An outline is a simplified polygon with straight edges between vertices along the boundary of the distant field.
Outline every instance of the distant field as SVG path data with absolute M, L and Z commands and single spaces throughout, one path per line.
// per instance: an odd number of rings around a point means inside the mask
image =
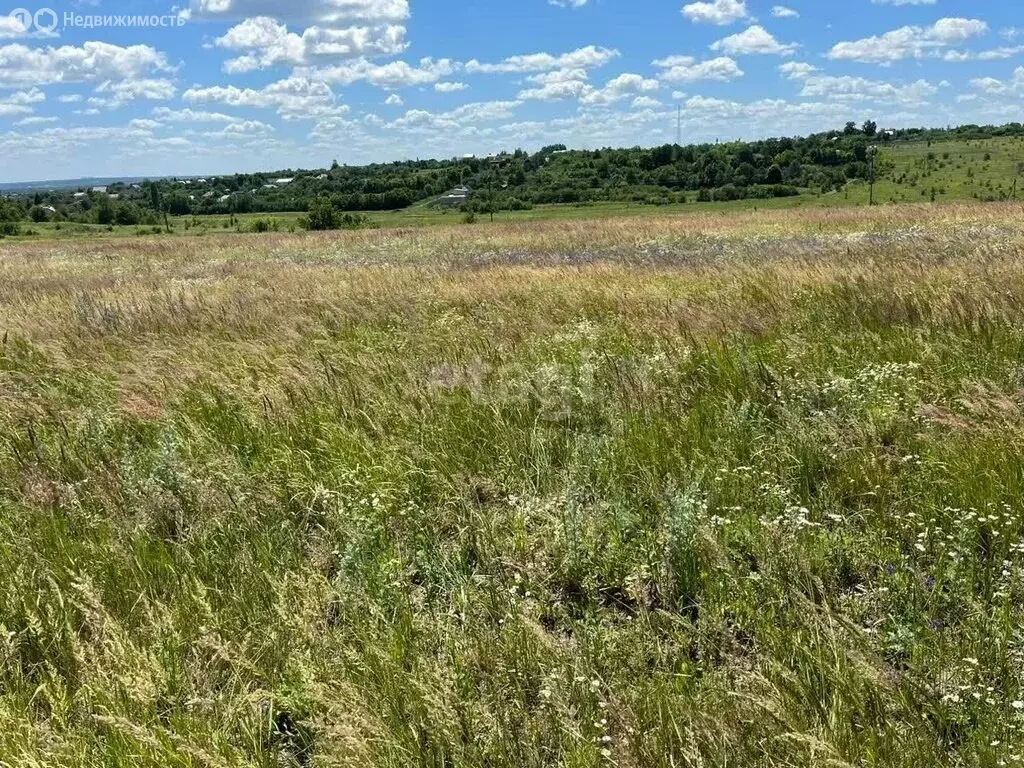
M 0 242 L 0 763 L 6 766 L 137 768 L 372 766 L 450 768 L 657 766 L 1018 766 L 1024 758 L 1024 238 L 1019 203 L 710 213 L 327 233 Z
M 555 220 L 602 219 L 627 216 L 654 217 L 686 215 L 692 213 L 717 213 L 725 215 L 743 211 L 772 210 L 825 205 L 829 202 L 846 205 L 837 195 L 823 196 L 806 195 L 802 197 L 768 200 L 657 206 L 620 203 L 597 203 L 590 205 L 544 205 L 525 211 L 504 211 L 496 213 L 494 218 L 496 223 L 512 223 Z M 206 236 L 240 231 L 249 233 L 257 219 L 275 223 L 280 232 L 299 231 L 298 220 L 303 213 L 263 213 L 237 215 L 233 226 L 228 216 L 171 217 L 172 234 L 180 236 Z M 407 210 L 391 212 L 365 212 L 361 213 L 380 228 L 397 228 L 463 225 L 464 214 L 459 211 L 445 211 L 426 206 L 415 206 Z M 73 239 L 83 237 L 131 237 L 156 235 L 153 227 L 88 225 L 64 223 L 31 225 L 32 235 L 15 239 L 28 241 L 35 239 Z M 477 214 L 475 226 L 488 226 L 491 218 L 486 214 Z
M 881 149 L 878 182 L 875 188 L 875 204 L 908 203 L 931 203 L 933 188 L 935 202 L 980 202 L 1024 197 L 1024 187 L 1015 198 L 1015 180 L 1024 167 L 1024 138 L 964 142 L 902 143 Z M 620 203 L 600 203 L 589 205 L 545 205 L 526 211 L 503 211 L 495 214 L 495 221 L 509 223 L 534 221 L 614 218 L 624 216 L 677 216 L 683 214 L 732 213 L 811 207 L 827 208 L 868 205 L 869 185 L 855 181 L 842 191 L 825 194 L 809 191 L 799 197 L 697 204 L 694 192 L 685 205 L 660 206 Z M 173 234 L 195 236 L 238 230 L 249 231 L 257 219 L 274 222 L 281 231 L 296 231 L 301 213 L 267 213 L 239 215 L 233 225 L 229 216 L 175 217 L 171 219 Z M 371 221 L 384 229 L 461 224 L 464 214 L 419 204 L 402 211 L 363 213 Z M 32 225 L 33 237 L 63 239 L 93 236 L 134 236 L 154 234 L 151 227 L 107 227 L 66 223 Z M 477 215 L 477 226 L 489 224 L 489 215 Z
M 876 202 L 929 202 L 934 188 L 936 201 L 984 200 L 1009 200 L 1016 189 L 1017 199 L 1024 197 L 1024 180 L 1016 188 L 1015 183 L 1024 172 L 1024 137 L 978 141 L 950 141 L 927 143 L 901 144 L 892 149 L 883 149 L 881 158 L 890 160 L 893 167 L 876 187 Z M 854 200 L 861 203 L 864 190 Z

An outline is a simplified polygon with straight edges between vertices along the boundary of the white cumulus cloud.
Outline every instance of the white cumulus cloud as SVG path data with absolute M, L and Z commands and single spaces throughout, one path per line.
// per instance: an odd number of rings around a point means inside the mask
M 834 60 L 850 60 L 868 63 L 886 64 L 909 58 L 922 58 L 941 55 L 941 49 L 965 42 L 986 33 L 989 27 L 984 21 L 964 18 L 945 18 L 928 27 L 906 26 L 878 36 L 837 43 L 826 56 Z
M 782 64 L 778 67 L 779 71 L 789 79 L 802 79 L 807 77 L 818 70 L 818 68 L 808 63 L 804 62 L 789 61 Z
M 79 83 L 137 79 L 142 78 L 155 71 L 170 71 L 166 55 L 147 45 L 120 46 L 98 41 L 88 41 L 79 46 L 32 48 L 19 44 L 0 45 L 0 87 L 37 86 L 61 83 Z
M 201 104 L 218 103 L 236 107 L 275 109 L 286 120 L 306 119 L 344 113 L 348 108 L 337 104 L 335 96 L 329 85 L 323 82 L 293 76 L 258 89 L 232 86 L 216 86 L 204 88 L 193 88 L 186 91 L 182 97 L 186 102 Z
M 992 77 L 976 78 L 970 81 L 971 87 L 988 96 L 1024 96 L 1024 66 L 1017 68 L 1009 80 L 1000 80 Z
M 236 119 L 231 116 L 221 113 L 194 110 L 187 108 L 179 110 L 175 110 L 168 107 L 157 107 L 152 110 L 152 115 L 159 120 L 165 122 L 197 123 L 208 122 L 217 122 L 230 123 Z
M 441 93 L 452 93 L 462 91 L 468 89 L 468 85 L 461 82 L 439 82 L 434 85 L 434 91 Z
M 744 73 L 733 59 L 728 57 L 722 57 L 701 61 L 689 56 L 670 56 L 653 62 L 654 66 L 660 68 L 659 79 L 666 82 L 677 83 L 691 83 L 705 80 L 720 81 L 728 81 L 742 77 Z
M 469 74 L 486 73 L 517 73 L 540 72 L 562 69 L 592 69 L 600 67 L 620 56 L 620 51 L 591 45 L 560 55 L 541 53 L 513 56 L 497 63 L 482 63 L 474 59 L 466 63 L 465 68 Z
M 825 76 L 813 75 L 804 79 L 804 86 L 800 96 L 853 101 L 870 101 L 901 104 L 919 104 L 939 91 L 937 86 L 923 79 L 907 84 L 897 84 L 853 76 Z
M 723 26 L 748 18 L 749 14 L 744 0 L 711 0 L 691 3 L 684 6 L 682 12 L 689 20 L 695 23 L 708 23 Z
M 233 27 L 215 41 L 216 46 L 244 54 L 226 62 L 224 70 L 233 74 L 279 66 L 297 66 L 314 64 L 319 60 L 355 57 L 369 55 L 393 55 L 403 52 L 407 46 L 404 26 L 393 24 L 370 26 L 356 26 L 334 29 L 316 26 L 308 27 L 301 35 L 290 31 L 287 26 L 269 17 L 252 17 Z
M 421 59 L 415 66 L 400 60 L 377 64 L 365 58 L 360 58 L 334 66 L 315 68 L 300 68 L 295 70 L 294 75 L 333 84 L 347 86 L 357 82 L 364 81 L 381 88 L 392 89 L 432 84 L 456 72 L 457 68 L 455 63 L 447 59 L 436 60 L 429 58 Z
M 639 101 L 650 106 L 649 102 L 654 100 L 649 96 L 643 95 L 659 91 L 660 85 L 657 80 L 644 77 L 634 73 L 625 73 L 610 80 L 600 89 L 591 88 L 581 95 L 580 101 L 587 105 L 608 105 L 629 98 L 634 98 L 634 105 Z
M 410 14 L 408 0 L 289 0 L 285 2 L 278 0 L 192 0 L 189 8 L 181 12 L 186 18 L 194 20 L 242 20 L 253 17 L 266 16 L 304 25 L 320 25 L 334 28 L 360 24 L 398 23 L 407 20 Z
M 711 49 L 715 51 L 735 55 L 767 54 L 787 56 L 793 54 L 798 46 L 794 44 L 783 44 L 778 42 L 773 35 L 759 25 L 753 25 L 743 32 L 728 36 L 712 44 Z

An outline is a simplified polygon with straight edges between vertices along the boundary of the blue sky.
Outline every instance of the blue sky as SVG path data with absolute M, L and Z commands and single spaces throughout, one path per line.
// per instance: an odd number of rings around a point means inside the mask
M 1024 18 L 1015 0 L 709 0 L 515 0 L 192 0 L 178 7 L 148 0 L 47 0 L 0 12 L 0 182 L 83 176 L 206 174 L 377 161 L 487 153 L 561 142 L 576 147 L 651 145 L 675 141 L 677 109 L 681 106 L 684 142 L 802 134 L 872 117 L 885 127 L 1024 121 Z

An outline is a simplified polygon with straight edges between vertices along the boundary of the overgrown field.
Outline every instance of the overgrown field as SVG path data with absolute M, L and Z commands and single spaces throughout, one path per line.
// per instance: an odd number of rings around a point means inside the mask
M 940 202 L 956 200 L 1004 201 L 1024 197 L 1024 137 L 957 140 L 894 144 L 881 150 L 881 175 L 875 191 L 877 202 L 926 202 L 933 199 Z M 866 197 L 866 188 L 850 195 L 859 202 Z
M 0 764 L 14 766 L 392 766 L 519 768 L 523 766 L 1019 766 L 1024 740 L 1024 233 L 1021 206 L 994 204 L 714 215 L 344 233 L 0 244 Z

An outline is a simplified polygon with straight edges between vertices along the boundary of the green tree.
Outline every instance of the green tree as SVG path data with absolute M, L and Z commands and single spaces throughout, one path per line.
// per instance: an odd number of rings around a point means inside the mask
M 107 226 L 113 224 L 115 220 L 115 212 L 110 199 L 107 195 L 102 195 L 98 200 L 94 208 L 96 221 L 98 224 Z
M 176 192 L 169 196 L 164 200 L 165 212 L 175 216 L 179 216 L 188 215 L 191 211 L 191 206 L 190 202 L 186 196 L 180 192 Z
M 328 198 L 322 197 L 312 201 L 309 206 L 308 216 L 304 220 L 307 229 L 314 231 L 323 231 L 337 229 L 339 225 L 339 221 L 338 214 Z
M 142 218 L 141 210 L 134 204 L 126 201 L 116 208 L 115 215 L 115 220 L 118 225 L 127 226 L 133 226 L 139 224 Z
M 0 237 L 17 235 L 20 231 L 19 221 L 23 218 L 24 214 L 20 206 L 12 202 L 0 197 Z

